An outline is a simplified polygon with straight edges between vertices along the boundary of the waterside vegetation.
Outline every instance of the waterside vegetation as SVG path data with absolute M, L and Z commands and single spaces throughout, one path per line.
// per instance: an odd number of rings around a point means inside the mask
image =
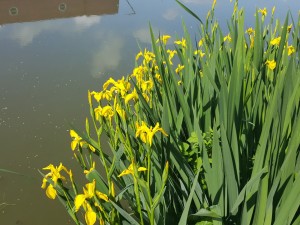
M 62 164 L 56 166 L 51 164 L 43 169 L 45 172 L 42 186 L 50 199 L 59 199 L 76 224 L 160 224 L 214 224 L 256 224 L 267 225 L 300 224 L 300 140 L 299 136 L 300 128 L 300 38 L 300 18 L 296 21 L 288 13 L 284 23 L 274 18 L 275 7 L 270 13 L 265 9 L 258 9 L 254 17 L 255 27 L 244 27 L 244 10 L 238 8 L 238 0 L 233 5 L 233 13 L 228 22 L 228 34 L 221 29 L 214 15 L 215 0 L 204 22 L 193 12 L 179 2 L 182 7 L 199 21 L 199 32 L 195 38 L 190 36 L 183 23 L 184 36 L 181 38 L 162 35 L 155 37 L 150 26 L 150 33 L 152 40 L 152 49 L 143 49 L 136 55 L 136 64 L 131 74 L 118 80 L 111 78 L 104 83 L 102 89 L 88 92 L 88 99 L 90 114 L 85 123 L 85 131 L 71 130 L 71 148 L 87 179 L 85 187 L 78 186 L 72 172 Z M 103 148 L 103 135 L 107 138 L 110 148 Z

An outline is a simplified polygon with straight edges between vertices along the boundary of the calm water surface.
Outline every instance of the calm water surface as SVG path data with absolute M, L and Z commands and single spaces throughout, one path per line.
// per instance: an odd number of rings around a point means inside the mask
M 75 170 L 75 178 L 82 176 L 70 149 L 69 124 L 72 123 L 79 128 L 83 126 L 87 113 L 87 90 L 99 90 L 105 80 L 111 76 L 115 78 L 128 75 L 133 68 L 135 55 L 138 51 L 138 44 L 143 48 L 150 45 L 149 22 L 156 33 L 167 33 L 173 36 L 182 35 L 181 22 L 185 21 L 191 33 L 197 32 L 197 25 L 191 17 L 172 0 L 76 0 L 70 1 L 22 0 L 0 0 L 0 162 L 0 168 L 12 170 L 25 175 L 22 176 L 0 172 L 0 225 L 13 225 L 17 224 L 28 225 L 74 224 L 58 201 L 49 201 L 40 187 L 42 179 L 37 170 L 51 163 L 56 164 L 62 161 L 66 166 Z M 276 17 L 283 18 L 289 8 L 296 18 L 300 7 L 299 0 L 249 1 L 244 0 L 239 3 L 246 8 L 246 26 L 253 25 L 255 8 L 267 7 L 270 12 L 274 3 L 276 6 Z M 213 0 L 185 0 L 184 2 L 204 20 Z M 226 0 L 217 3 L 216 14 L 222 25 L 226 26 L 226 21 L 231 15 L 233 4 Z

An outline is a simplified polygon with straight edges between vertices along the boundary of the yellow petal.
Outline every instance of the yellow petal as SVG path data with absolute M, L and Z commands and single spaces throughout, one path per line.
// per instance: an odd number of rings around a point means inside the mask
M 280 43 L 281 37 L 276 37 L 278 38 L 274 38 L 270 43 L 272 45 L 279 45 Z
M 103 219 L 101 217 L 100 219 L 100 225 L 105 225 L 105 223 Z
M 92 166 L 89 170 L 84 170 L 84 174 L 88 174 L 95 169 L 95 161 L 94 163 L 93 161 Z
M 51 183 L 46 190 L 46 194 L 48 198 L 53 199 L 55 199 L 57 194 L 57 193 L 53 186 L 52 185 Z
M 74 151 L 76 148 L 78 144 L 78 141 L 74 140 L 71 142 L 71 149 Z
M 139 167 L 138 170 L 139 172 L 144 171 L 146 171 L 148 169 L 144 167 Z
M 76 196 L 74 201 L 75 207 L 75 211 L 77 212 L 84 202 L 86 197 L 85 196 L 84 194 L 80 194 Z
M 41 188 L 44 189 L 46 188 L 47 179 L 45 178 L 43 178 L 42 184 Z
M 94 178 L 93 182 L 89 183 L 85 185 L 87 190 L 85 192 L 85 197 L 88 198 L 92 198 L 94 196 L 95 190 L 95 180 Z
M 107 202 L 109 201 L 108 196 L 105 194 L 101 192 L 97 191 L 96 190 L 96 194 L 98 197 L 99 198 Z
M 130 170 L 126 169 L 125 170 L 121 172 L 122 173 L 117 176 L 120 177 L 126 175 L 134 173 Z
M 49 170 L 53 171 L 55 168 L 53 164 L 49 164 L 48 166 L 43 168 L 43 170 Z
M 78 134 L 73 130 L 70 130 L 70 136 L 73 138 L 78 138 Z
M 93 147 L 93 146 L 89 144 L 88 146 L 91 151 L 94 152 L 96 151 L 95 147 Z
M 85 216 L 85 220 L 87 224 L 88 225 L 93 225 L 96 221 L 96 214 L 90 207 L 88 211 L 86 211 Z
M 115 191 L 114 184 L 115 183 L 111 182 L 111 196 L 114 197 L 115 197 Z

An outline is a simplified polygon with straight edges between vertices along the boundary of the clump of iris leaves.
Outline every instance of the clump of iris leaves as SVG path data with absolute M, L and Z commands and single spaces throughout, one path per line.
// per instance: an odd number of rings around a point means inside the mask
M 95 165 L 102 163 L 107 168 L 106 175 L 100 175 L 100 167 L 88 172 L 86 177 L 91 182 L 96 181 L 95 189 L 108 197 L 101 208 L 92 198 L 84 198 L 90 203 L 81 211 L 95 212 L 100 224 L 210 224 L 217 225 L 226 224 L 293 225 L 300 224 L 300 160 L 299 155 L 300 145 L 300 95 L 299 36 L 300 20 L 295 21 L 289 13 L 284 21 L 275 20 L 274 14 L 261 9 L 256 11 L 253 28 L 244 27 L 244 9 L 239 9 L 237 0 L 234 5 L 234 11 L 228 22 L 228 33 L 224 34 L 214 15 L 215 1 L 204 22 L 193 12 L 181 3 L 177 2 L 199 22 L 199 32 L 196 39 L 192 38 L 183 23 L 185 45 L 173 45 L 182 70 L 176 70 L 169 60 L 168 46 L 159 37 L 155 37 L 150 26 L 150 33 L 152 40 L 152 51 L 155 56 L 156 69 L 160 75 L 160 80 L 156 79 L 154 70 L 148 70 L 148 77 L 154 84 L 150 102 L 144 98 L 142 89 L 131 79 L 131 85 L 136 88 L 138 99 L 133 106 L 126 109 L 127 116 L 131 110 L 149 126 L 153 127 L 158 123 L 167 135 L 155 134 L 152 145 L 147 145 L 137 138 L 133 126 L 128 125 L 126 121 L 118 118 L 112 123 L 103 122 L 101 126 L 106 132 L 110 145 L 110 153 L 104 153 L 99 139 L 93 140 L 89 131 L 83 132 L 77 131 L 81 138 L 94 149 L 85 155 L 83 148 L 79 146 L 79 161 L 85 170 L 91 168 L 91 157 L 98 158 Z M 74 210 L 75 193 L 65 188 L 62 183 L 55 184 L 58 197 L 65 205 L 76 224 L 81 224 L 79 212 Z M 135 150 L 134 161 L 126 151 L 129 143 Z M 86 223 L 94 224 L 94 214 L 87 214 Z M 131 167 L 126 176 L 118 176 L 130 163 Z M 152 153 L 146 157 L 143 153 L 143 147 Z M 95 111 L 91 110 L 93 120 Z M 199 50 L 203 54 L 194 54 Z M 145 170 L 139 172 L 139 166 Z M 48 178 L 49 184 L 54 183 Z M 145 163 L 145 158 L 151 160 Z

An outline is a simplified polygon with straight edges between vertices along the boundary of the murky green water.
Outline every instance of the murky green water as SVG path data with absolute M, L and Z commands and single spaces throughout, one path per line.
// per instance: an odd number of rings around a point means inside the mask
M 60 202 L 48 200 L 45 195 L 44 190 L 40 189 L 41 177 L 37 170 L 51 163 L 57 164 L 62 161 L 66 165 L 79 173 L 76 162 L 72 157 L 72 152 L 70 148 L 69 126 L 70 122 L 77 127 L 83 126 L 87 111 L 87 90 L 98 90 L 106 79 L 111 76 L 117 78 L 129 74 L 133 68 L 135 55 L 138 51 L 138 44 L 143 48 L 149 46 L 150 42 L 149 31 L 149 21 L 156 33 L 167 33 L 173 36 L 180 35 L 182 31 L 180 23 L 184 20 L 192 34 L 198 31 L 195 21 L 189 16 L 172 0 L 76 0 L 70 1 L 22 0 L 0 0 L 0 155 L 0 168 L 16 171 L 24 176 L 0 172 L 0 225 L 13 225 L 17 224 L 30 225 L 73 224 Z M 246 26 L 253 24 L 255 7 L 267 7 L 270 13 L 274 3 L 277 7 L 276 16 L 283 18 L 290 7 L 293 15 L 297 17 L 300 6 L 299 0 L 283 1 L 239 1 L 246 9 Z M 204 20 L 213 0 L 185 0 L 184 2 L 198 14 Z M 217 3 L 216 14 L 222 25 L 226 26 L 226 19 L 230 17 L 233 4 L 226 0 Z M 82 175 L 75 172 L 75 178 Z

